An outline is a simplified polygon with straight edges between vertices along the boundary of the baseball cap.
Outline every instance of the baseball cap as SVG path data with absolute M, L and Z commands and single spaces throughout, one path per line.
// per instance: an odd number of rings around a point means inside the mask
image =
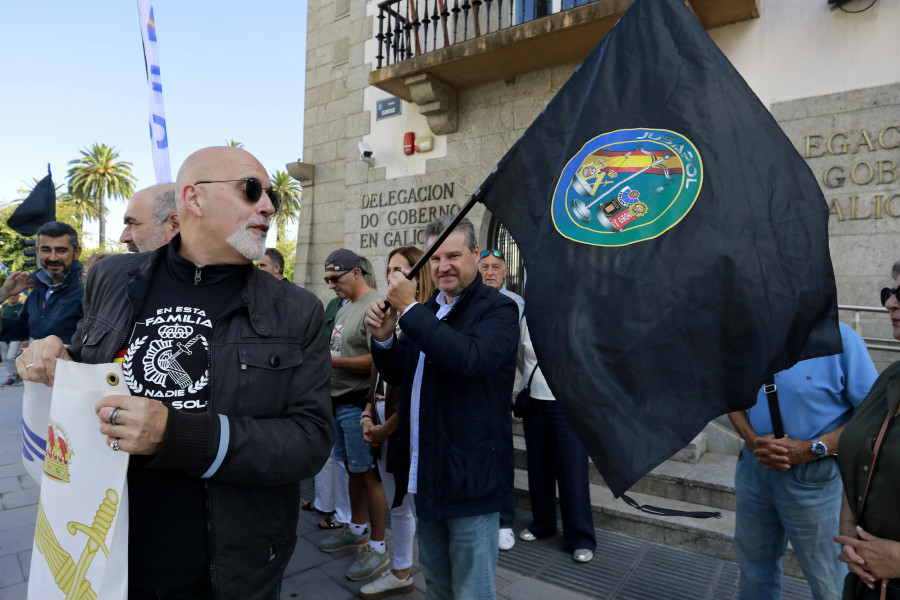
M 325 262 L 325 271 L 348 271 L 358 267 L 363 274 L 369 273 L 363 268 L 358 255 L 349 249 L 341 248 L 330 253 Z

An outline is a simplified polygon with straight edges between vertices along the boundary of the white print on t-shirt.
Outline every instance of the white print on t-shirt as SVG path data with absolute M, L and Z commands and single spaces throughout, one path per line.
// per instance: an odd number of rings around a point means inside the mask
M 336 324 L 333 329 L 330 344 L 330 351 L 332 356 L 341 356 L 341 352 L 343 343 L 343 334 L 344 324 Z
M 201 309 L 180 306 L 159 309 L 156 315 L 138 322 L 123 360 L 123 369 L 126 382 L 134 394 L 152 398 L 191 398 L 208 385 L 209 343 L 207 337 L 211 330 L 212 322 Z M 194 400 L 172 402 L 174 408 L 204 408 L 207 402 Z

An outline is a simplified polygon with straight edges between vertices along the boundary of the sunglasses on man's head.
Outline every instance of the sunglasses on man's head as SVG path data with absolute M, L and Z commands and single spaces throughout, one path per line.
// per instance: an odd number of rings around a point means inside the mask
M 489 255 L 492 255 L 502 260 L 505 260 L 503 252 L 499 250 L 493 249 L 495 250 L 485 250 L 480 253 L 480 259 L 485 257 Z
M 265 189 L 259 179 L 252 177 L 239 179 L 211 181 L 198 181 L 194 185 L 231 182 L 244 182 L 245 186 L 244 190 L 248 201 L 255 204 L 261 197 L 263 190 L 266 193 L 273 205 L 275 212 L 279 212 L 281 205 L 281 200 L 279 194 L 271 187 Z
M 352 272 L 352 268 L 351 270 L 345 272 L 338 275 L 328 276 L 324 276 L 324 280 L 326 284 L 333 283 L 337 283 L 338 280 L 345 275 Z
M 887 302 L 891 297 L 896 295 L 900 288 L 896 288 L 892 289 L 887 287 L 882 289 L 880 294 L 881 298 L 881 302 L 884 307 Z M 897 297 L 898 301 L 900 301 L 900 297 Z

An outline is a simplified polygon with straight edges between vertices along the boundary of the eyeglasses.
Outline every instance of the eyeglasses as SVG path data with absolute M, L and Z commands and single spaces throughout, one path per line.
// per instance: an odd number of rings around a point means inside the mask
M 493 250 L 485 250 L 480 253 L 480 259 L 484 258 L 489 255 L 492 255 L 502 260 L 505 260 L 503 252 L 499 250 L 495 249 Z
M 896 296 L 900 288 L 895 288 L 893 289 L 885 287 L 880 291 L 881 301 L 882 305 L 885 306 L 887 302 L 892 296 Z M 897 300 L 900 301 L 900 297 L 897 297 Z
M 263 190 L 266 193 L 273 205 L 275 212 L 279 212 L 281 205 L 281 200 L 279 194 L 271 187 L 265 189 L 259 179 L 252 177 L 239 179 L 211 181 L 197 181 L 194 185 L 231 182 L 244 182 L 246 186 L 244 190 L 248 201 L 255 204 L 261 197 Z
M 345 275 L 352 273 L 352 269 L 338 275 L 328 276 L 324 276 L 324 280 L 326 284 L 333 283 L 337 283 L 338 280 Z

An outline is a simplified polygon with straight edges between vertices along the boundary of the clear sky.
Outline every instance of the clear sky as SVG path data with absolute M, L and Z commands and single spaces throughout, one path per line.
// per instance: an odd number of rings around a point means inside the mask
M 155 183 L 148 127 L 148 92 L 136 0 L 49 0 L 20 2 L 12 0 L 0 4 L 0 205 L 18 198 L 17 190 L 45 175 L 47 162 L 51 164 L 55 185 L 64 183 L 69 161 L 80 157 L 78 150 L 97 142 L 114 146 L 122 159 L 132 163 L 138 189 Z M 184 158 L 199 147 L 224 144 L 226 139 L 238 140 L 271 172 L 302 156 L 307 2 L 303 0 L 153 0 L 173 179 Z M 107 228 L 108 238 L 119 239 L 125 202 L 112 202 Z M 85 233 L 96 232 L 96 223 L 86 224 Z M 268 242 L 274 246 L 274 227 Z

